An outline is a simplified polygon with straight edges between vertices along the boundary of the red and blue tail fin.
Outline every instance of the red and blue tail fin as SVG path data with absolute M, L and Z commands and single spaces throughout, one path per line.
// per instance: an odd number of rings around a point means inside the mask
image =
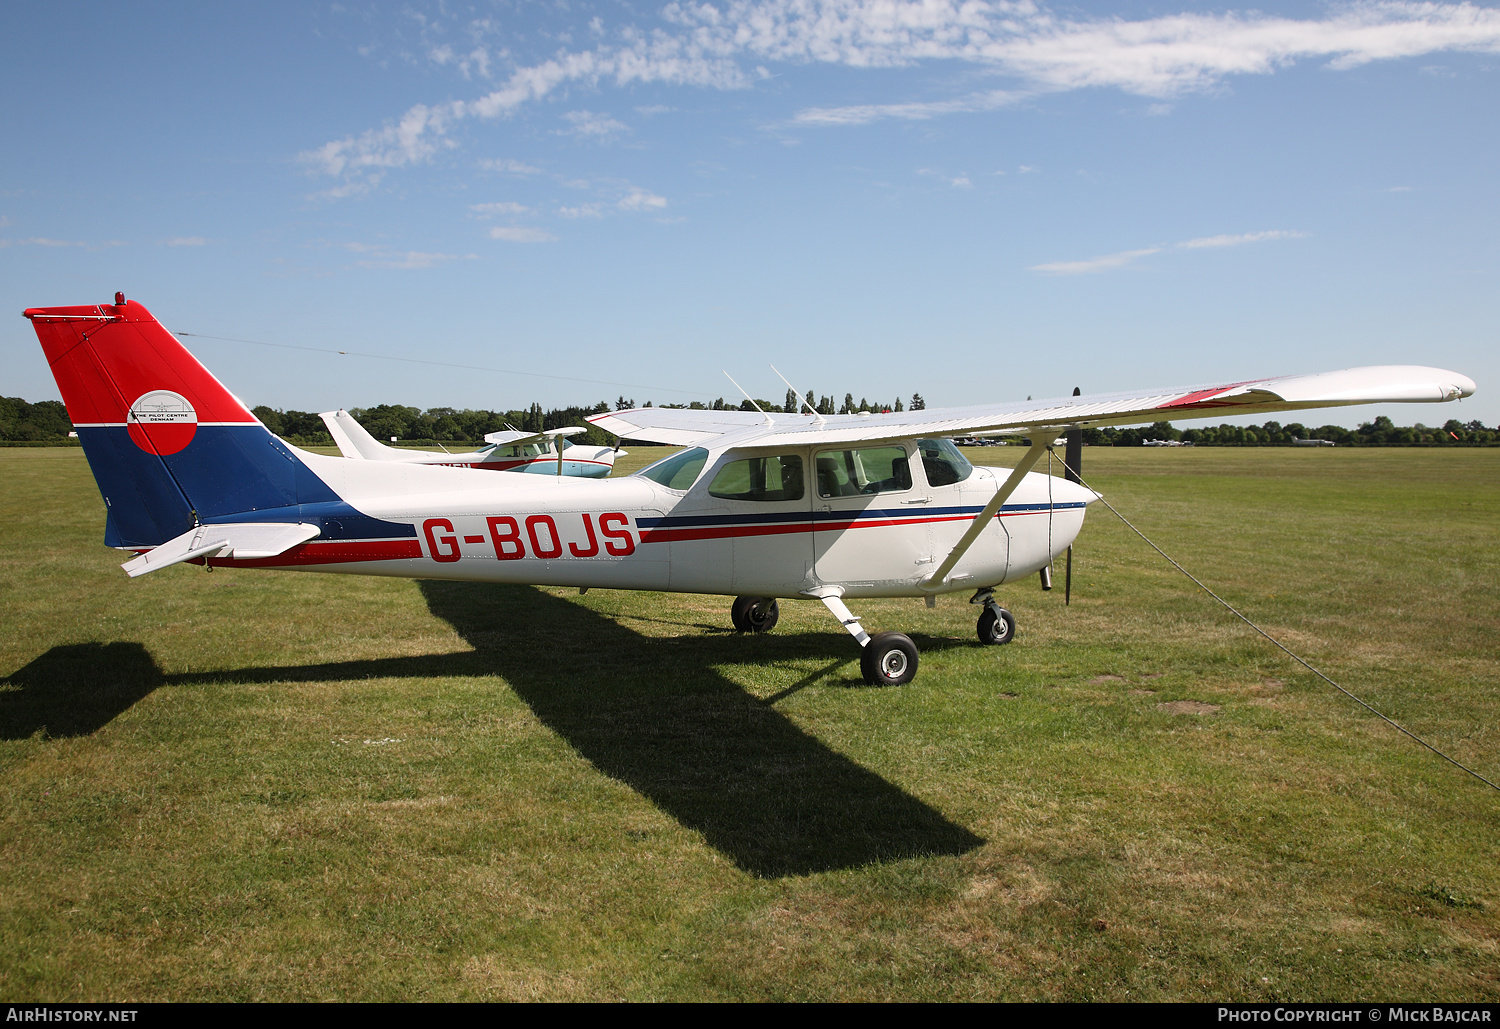
M 106 544 L 118 547 L 153 547 L 179 535 L 199 521 L 298 519 L 301 505 L 338 503 L 339 497 L 278 439 L 141 305 L 116 294 L 116 304 L 30 309 L 23 313 L 32 322 L 107 506 Z

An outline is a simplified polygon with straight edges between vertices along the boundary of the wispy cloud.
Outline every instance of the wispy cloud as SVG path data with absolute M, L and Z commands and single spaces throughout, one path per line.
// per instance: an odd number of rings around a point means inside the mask
M 509 174 L 525 176 L 541 174 L 543 169 L 512 159 L 501 158 L 497 159 L 482 159 L 478 162 L 480 167 L 487 170 Z
M 538 243 L 555 241 L 558 237 L 552 233 L 538 228 L 519 226 L 496 226 L 489 230 L 490 237 L 494 239 L 517 243 Z
M 1150 247 L 1075 261 L 1055 262 L 1033 266 L 1029 270 L 1065 275 L 1092 273 L 1122 267 L 1144 257 L 1161 252 L 1165 248 L 1159 247 Z
M 633 189 L 617 201 L 617 207 L 623 211 L 638 212 L 664 209 L 668 203 L 664 197 L 639 189 Z
M 1229 247 L 1281 239 L 1304 238 L 1308 233 L 1288 230 L 1270 230 L 1236 235 L 1228 234 L 1197 238 L 1177 243 L 1176 248 L 1191 249 Z
M 355 262 L 358 267 L 370 269 L 426 269 L 457 260 L 474 260 L 479 255 L 473 254 L 461 255 L 412 251 L 401 251 L 384 245 L 353 242 L 342 244 L 343 248 L 366 257 Z
M 1267 230 L 1241 234 L 1225 234 L 1191 239 L 1171 244 L 1158 245 L 1080 260 L 1053 262 L 1031 266 L 1028 270 L 1058 275 L 1085 274 L 1106 271 L 1127 266 L 1143 258 L 1169 250 L 1192 250 L 1231 247 L 1283 239 L 1305 238 L 1308 233 L 1292 230 Z
M 808 108 L 797 113 L 792 119 L 792 124 L 810 126 L 863 125 L 885 119 L 912 120 L 924 120 L 943 115 L 987 111 L 1020 103 L 1035 94 L 1023 91 L 996 90 L 943 101 L 856 105 L 827 108 Z
M 389 169 L 422 163 L 455 146 L 448 133 L 460 120 L 500 118 L 571 83 L 625 88 L 648 83 L 721 89 L 747 88 L 772 75 L 767 65 L 831 64 L 854 68 L 896 68 L 936 62 L 963 64 L 1016 80 L 1017 87 L 929 101 L 808 108 L 792 118 L 803 126 L 864 124 L 884 118 L 918 119 L 1005 106 L 1035 95 L 1104 87 L 1162 101 L 1215 88 L 1233 76 L 1270 74 L 1299 62 L 1317 59 L 1336 71 L 1375 62 L 1450 52 L 1500 53 L 1500 9 L 1469 3 L 1361 0 L 1336 7 L 1321 17 L 1293 18 L 1251 12 L 1189 13 L 1137 19 L 1061 15 L 1032 0 L 725 0 L 719 3 L 673 0 L 661 10 L 661 27 L 624 26 L 610 34 L 597 19 L 590 31 L 599 44 L 514 68 L 497 88 L 477 99 L 415 105 L 389 124 L 329 142 L 301 157 L 318 174 L 370 181 Z M 490 75 L 490 52 L 477 45 L 464 52 L 439 42 L 428 49 L 428 59 L 468 74 Z
M 470 205 L 469 209 L 482 218 L 494 217 L 501 215 L 514 215 L 526 213 L 531 210 L 528 206 L 515 202 L 502 201 L 498 202 L 489 202 Z
M 589 203 L 576 206 L 565 206 L 559 207 L 557 213 L 562 217 L 571 219 L 588 218 L 603 218 L 603 212 L 602 205 L 597 203 Z
M 491 55 L 484 46 L 476 46 L 467 53 L 460 54 L 447 44 L 440 44 L 430 48 L 427 56 L 436 64 L 454 66 L 466 80 L 474 76 L 489 78 Z
M 189 237 L 172 237 L 162 241 L 162 245 L 170 247 L 199 247 L 207 245 L 207 241 L 204 237 L 194 236 Z
M 955 176 L 951 176 L 946 173 L 934 169 L 924 168 L 917 170 L 916 174 L 934 178 L 954 188 L 967 189 L 973 188 L 973 183 L 966 173 Z
M 564 117 L 570 124 L 570 128 L 559 130 L 559 134 L 572 135 L 582 139 L 589 139 L 604 142 L 630 131 L 629 126 L 605 115 L 587 111 L 574 111 L 565 113 Z

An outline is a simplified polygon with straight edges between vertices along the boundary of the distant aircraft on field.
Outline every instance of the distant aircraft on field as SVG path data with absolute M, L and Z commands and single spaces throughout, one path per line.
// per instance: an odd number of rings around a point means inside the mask
M 574 445 L 566 437 L 588 431 L 583 427 L 570 427 L 534 432 L 511 429 L 484 435 L 487 445 L 474 451 L 455 454 L 396 448 L 380 443 L 349 414 L 342 409 L 320 415 L 344 458 L 520 472 L 599 478 L 608 477 L 620 451 L 606 446 Z
M 1293 442 L 1295 446 L 1312 447 L 1332 447 L 1337 446 L 1335 442 L 1329 440 L 1319 439 L 1301 439 L 1293 436 Z

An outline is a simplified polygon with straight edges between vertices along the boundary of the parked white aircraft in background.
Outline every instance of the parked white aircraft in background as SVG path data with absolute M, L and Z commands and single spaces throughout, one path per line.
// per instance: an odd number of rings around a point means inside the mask
M 508 471 L 601 478 L 608 476 L 620 451 L 609 446 L 574 445 L 564 437 L 588 431 L 583 427 L 568 427 L 535 432 L 511 429 L 484 435 L 486 446 L 470 452 L 448 453 L 396 448 L 380 443 L 349 414 L 341 410 L 319 414 L 344 458 Z
M 1296 446 L 1309 447 L 1332 447 L 1337 446 L 1335 442 L 1329 440 L 1319 439 L 1301 439 L 1293 436 L 1293 442 Z
M 1470 396 L 1476 385 L 1459 373 L 1424 367 L 1380 367 L 1207 386 L 893 414 L 829 416 L 649 408 L 596 415 L 590 420 L 614 434 L 685 447 L 633 476 L 598 480 L 535 475 L 504 482 L 465 469 L 328 457 L 302 451 L 275 437 L 142 307 L 117 293 L 114 304 L 28 310 L 107 506 L 105 544 L 139 554 L 124 566 L 132 577 L 182 562 L 544 585 L 676 591 L 735 595 L 730 617 L 741 630 L 765 630 L 777 622 L 777 598 L 817 599 L 861 644 L 863 676 L 871 683 L 903 684 L 915 675 L 919 655 L 901 632 L 866 633 L 844 603 L 847 597 L 920 597 L 972 589 L 981 641 L 1004 644 L 1014 636 L 1014 619 L 994 599 L 997 587 L 1037 573 L 1072 543 L 1096 494 L 1078 484 L 1029 471 L 1067 428 L 1398 401 L 1439 402 Z M 1034 441 L 1014 469 L 972 467 L 946 437 L 1001 430 L 1025 433 Z

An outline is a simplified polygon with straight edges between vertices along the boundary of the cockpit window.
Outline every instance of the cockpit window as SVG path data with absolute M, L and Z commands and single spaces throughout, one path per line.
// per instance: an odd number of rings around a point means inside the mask
M 799 454 L 755 457 L 731 462 L 722 467 L 709 486 L 709 495 L 723 499 L 769 502 L 800 500 L 804 497 L 803 463 Z
M 930 487 L 943 486 L 965 481 L 973 471 L 972 465 L 949 439 L 924 439 L 917 442 L 918 451 L 922 459 L 925 473 Z
M 865 495 L 908 490 L 912 485 L 909 463 L 904 448 L 897 446 L 821 452 L 816 456 L 816 472 L 819 496 L 824 498 Z
M 649 466 L 636 474 L 656 482 L 670 489 L 682 491 L 689 489 L 701 473 L 709 452 L 701 447 L 682 451 Z

